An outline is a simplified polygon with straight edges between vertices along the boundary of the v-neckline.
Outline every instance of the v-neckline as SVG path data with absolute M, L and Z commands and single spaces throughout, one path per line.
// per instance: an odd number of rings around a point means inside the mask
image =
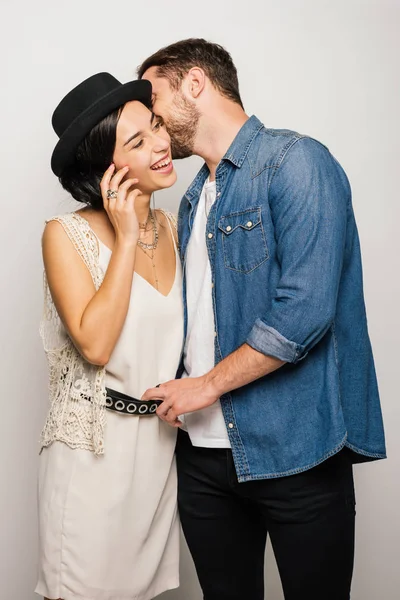
M 166 295 L 161 292 L 139 273 L 135 269 L 134 274 L 136 275 L 151 288 L 158 294 L 162 297 L 166 299 L 170 296 L 175 286 L 177 278 L 178 272 L 178 254 L 175 241 L 173 238 L 172 242 L 173 242 L 175 257 L 175 274 L 173 282 L 171 287 L 169 291 Z M 102 241 L 93 229 L 90 224 L 88 220 L 81 216 L 79 213 L 75 212 L 75 215 L 84 221 L 87 225 L 99 244 L 108 252 L 112 254 L 113 251 Z M 170 231 L 172 237 L 173 233 L 169 223 Z M 164 214 L 164 215 L 168 221 L 168 217 Z

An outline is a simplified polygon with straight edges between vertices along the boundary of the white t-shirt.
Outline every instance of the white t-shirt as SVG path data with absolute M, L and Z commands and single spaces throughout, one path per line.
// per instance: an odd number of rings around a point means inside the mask
M 188 245 L 186 259 L 186 284 L 188 324 L 184 352 L 184 363 L 185 371 L 182 377 L 196 377 L 201 376 L 210 371 L 214 366 L 214 352 L 215 330 L 212 296 L 212 275 L 207 251 L 206 238 L 207 217 L 216 197 L 216 183 L 207 181 L 203 188 Z M 183 416 L 184 428 L 188 432 L 193 446 L 213 448 L 231 448 L 219 399 L 216 403 L 202 410 L 187 414 Z

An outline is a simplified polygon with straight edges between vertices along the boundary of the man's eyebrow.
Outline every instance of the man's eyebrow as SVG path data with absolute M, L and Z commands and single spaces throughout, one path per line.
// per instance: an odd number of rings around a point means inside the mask
M 138 132 L 134 134 L 124 143 L 124 147 L 127 145 L 136 138 L 141 136 L 143 133 L 142 131 L 138 131 Z M 153 123 L 154 119 L 159 118 L 160 120 L 160 117 L 159 117 L 152 112 L 151 114 L 150 125 L 154 124 Z

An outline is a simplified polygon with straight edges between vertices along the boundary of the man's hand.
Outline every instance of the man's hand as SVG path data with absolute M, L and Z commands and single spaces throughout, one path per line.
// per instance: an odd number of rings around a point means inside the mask
M 223 394 L 248 384 L 255 380 L 272 372 L 283 366 L 284 362 L 277 358 L 265 355 L 245 344 L 224 359 L 208 373 L 201 377 L 172 380 L 162 384 L 158 387 L 147 390 L 142 397 L 143 400 L 151 400 L 160 399 L 164 401 L 156 411 L 159 417 L 173 426 L 178 427 L 182 424 L 177 416 L 203 409 L 217 401 Z
M 181 426 L 181 422 L 178 418 L 179 415 L 199 410 L 211 405 L 218 400 L 219 396 L 212 383 L 208 379 L 206 375 L 205 377 L 187 378 L 169 381 L 159 385 L 159 387 L 148 389 L 142 397 L 142 400 L 151 401 L 149 400 L 160 399 L 164 401 L 156 411 L 158 416 L 172 426 L 177 427 Z

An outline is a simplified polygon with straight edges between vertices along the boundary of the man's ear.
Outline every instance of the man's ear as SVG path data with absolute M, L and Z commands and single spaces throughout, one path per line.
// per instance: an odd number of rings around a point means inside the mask
M 195 100 L 200 96 L 205 87 L 206 81 L 206 76 L 202 68 L 197 67 L 193 67 L 187 74 L 183 83 L 183 90 L 188 97 Z

